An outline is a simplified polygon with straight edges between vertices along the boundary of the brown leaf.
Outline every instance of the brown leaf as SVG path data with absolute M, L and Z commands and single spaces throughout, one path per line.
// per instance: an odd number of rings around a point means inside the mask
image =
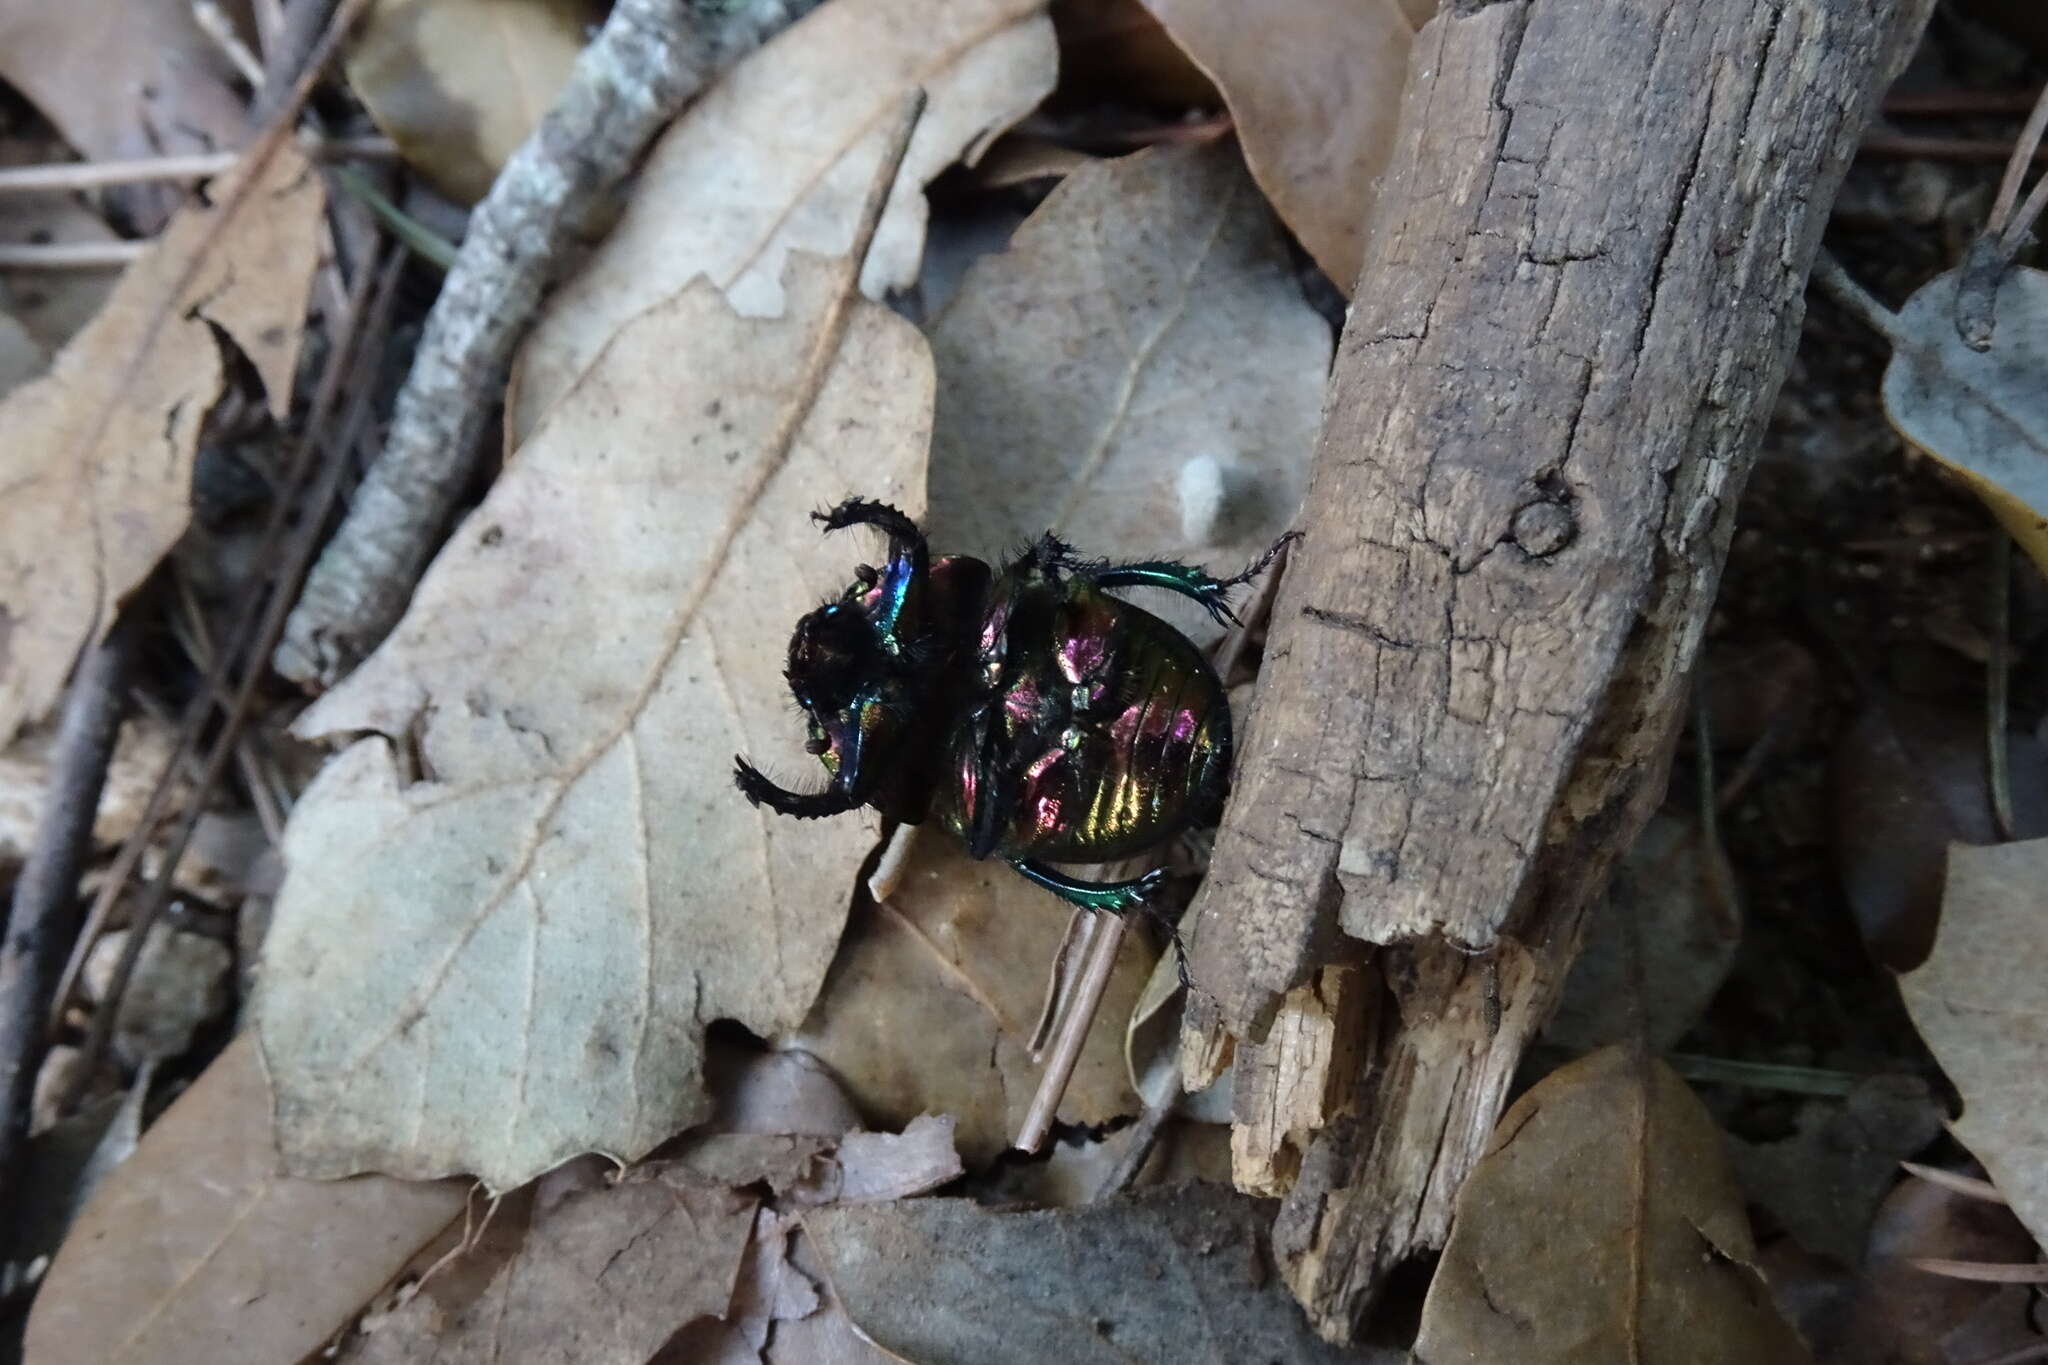
M 1433 1365 L 1469 1360 L 1529 1364 L 1656 1360 L 1663 1365 L 1798 1362 L 1810 1359 L 1795 1331 L 1776 1315 L 1755 1265 L 1754 1247 L 1720 1136 L 1703 1107 L 1671 1069 L 1637 1049 L 1616 1047 L 1592 1054 L 1553 1073 L 1509 1109 L 1459 1197 L 1453 1231 L 1426 1300 L 1415 1360 Z
M 874 299 L 917 278 L 927 212 L 924 185 L 963 154 L 971 161 L 983 144 L 1038 103 L 1054 84 L 1056 52 L 1041 0 L 839 0 L 818 8 L 725 75 L 683 114 L 650 152 L 626 213 L 582 270 L 566 284 L 520 351 L 507 410 L 508 441 L 517 444 L 627 321 L 704 276 L 725 292 L 743 316 L 774 316 L 783 312 L 785 263 L 793 250 L 839 255 L 848 249 L 864 195 L 885 153 L 892 113 L 917 89 L 929 97 L 862 271 L 862 291 Z
M 550 417 L 433 564 L 400 625 L 377 653 L 299 721 L 304 735 L 372 734 L 331 761 L 294 810 L 256 1019 L 278 1088 L 282 1146 L 294 1168 L 308 1173 L 469 1171 L 508 1189 L 584 1150 L 632 1160 L 710 1111 L 699 1073 L 704 1026 L 728 1016 L 769 1037 L 802 1020 L 830 964 L 858 864 L 875 837 L 860 818 L 804 823 L 752 808 L 732 788 L 733 753 L 744 750 L 774 770 L 812 771 L 780 677 L 791 623 L 844 586 L 863 546 L 818 535 L 809 518 L 823 489 L 855 489 L 918 511 L 933 381 L 921 338 L 886 309 L 849 295 L 851 264 L 799 256 L 789 272 L 789 310 L 777 320 L 741 320 L 714 287 L 701 283 L 636 319 Z
M 1233 573 L 1293 525 L 1307 481 L 1331 349 L 1328 325 L 1303 300 L 1272 218 L 1231 147 L 1157 149 L 1084 168 L 1066 178 L 1016 234 L 1008 250 L 975 263 L 930 333 L 940 378 L 931 472 L 931 530 L 935 543 L 982 555 L 999 555 L 1052 527 L 1086 553 L 1190 559 Z M 1220 631 L 1195 611 L 1190 632 L 1212 640 Z
M 602 21 L 604 7 L 589 0 L 377 0 L 353 35 L 345 60 L 349 84 L 379 127 L 398 144 L 407 161 L 453 199 L 468 205 L 482 199 L 500 168 L 552 104 L 584 42 L 586 26 Z
M 643 1365 L 685 1324 L 699 1317 L 726 1313 L 731 1305 L 757 1204 L 755 1198 L 702 1182 L 664 1162 L 631 1171 L 615 1185 L 578 1191 L 537 1210 L 525 1242 L 479 1297 L 450 1313 L 424 1293 L 403 1305 L 369 1334 L 355 1360 L 361 1365 L 394 1365 L 425 1360 L 451 1365 L 517 1360 L 524 1365 Z
M 1915 967 L 1928 955 L 1939 919 L 1944 872 L 1951 844 L 1989 844 L 1997 838 L 1990 807 L 1985 727 L 1975 716 L 1878 694 L 1839 740 L 1831 764 L 1834 848 L 1840 880 L 1868 947 L 1877 960 L 1897 971 Z M 2048 833 L 2048 745 L 2017 733 L 2008 740 L 2016 825 L 2023 836 Z
M 970 1164 L 986 1161 L 1008 1146 L 1036 1086 L 1039 1071 L 1026 1051 L 1046 982 L 1070 915 L 1066 907 L 1000 862 L 972 861 L 957 842 L 933 830 L 919 837 L 900 887 L 887 903 L 865 906 L 852 925 L 817 1006 L 791 1041 L 833 1067 L 872 1122 L 898 1128 L 924 1113 L 950 1114 L 959 1121 L 955 1139 Z M 1092 1125 L 1137 1109 L 1120 1054 L 1120 1034 L 1150 969 L 1153 953 L 1133 946 L 1125 948 L 1059 1112 L 1065 1121 Z
M 1019 1365 L 1207 1361 L 1314 1362 L 1395 1362 L 1400 1354 L 1371 1348 L 1338 1348 L 1319 1341 L 1264 1257 L 1271 1206 L 1214 1186 L 1190 1185 L 1127 1196 L 1072 1210 L 1007 1214 L 951 1198 L 819 1209 L 804 1215 L 805 1236 L 815 1241 L 827 1277 L 855 1323 L 879 1345 L 925 1365 Z
M 1902 435 L 1956 473 L 1986 505 L 2044 572 L 2048 572 L 2048 406 L 2040 376 L 2048 365 L 2048 273 L 2018 266 L 2006 273 L 1996 293 L 1996 334 L 1990 350 L 1979 352 L 1962 342 L 1955 323 L 1959 271 L 1946 272 L 1919 289 L 1898 312 L 1897 321 L 1913 340 L 1898 343 L 1883 380 L 1882 396 L 1887 417 Z
M 1413 37 L 1435 11 L 1435 0 L 1297 0 L 1252 6 L 1221 0 L 1145 0 L 1172 36 L 1220 87 L 1233 116 L 1250 170 L 1282 218 L 1340 291 L 1349 296 L 1358 277 L 1370 209 L 1391 151 Z
M 54 5 L 47 0 L 0 0 L 0 76 L 29 98 L 79 152 L 96 161 L 225 150 L 238 146 L 248 133 L 244 106 L 232 89 L 233 68 L 195 22 L 189 0 L 92 0 Z M 122 192 L 121 200 L 143 231 L 154 231 L 180 202 L 181 191 L 175 186 L 150 186 Z
M 1908 1179 L 1891 1191 L 1876 1211 L 1855 1289 L 1838 1332 L 1841 1346 L 1827 1357 L 1851 1365 L 1935 1365 L 1988 1359 L 2000 1353 L 1996 1348 L 1961 1354 L 1945 1353 L 1942 1344 L 1999 1295 L 1998 1287 L 1930 1274 L 1910 1263 L 1920 1257 L 1999 1263 L 2023 1262 L 2033 1254 L 2033 1243 L 2006 1207 L 1964 1196 L 1924 1180 Z M 2024 1327 L 2025 1312 L 2015 1314 L 2015 1327 Z M 2010 1340 L 2006 1350 L 2027 1343 Z
M 2044 888 L 2048 888 L 2048 837 L 1992 847 L 1952 847 L 1939 933 L 1924 964 L 1900 978 L 1901 993 L 1917 1029 L 1963 1098 L 1963 1115 L 1952 1125 L 1956 1136 L 1982 1164 L 2037 1242 L 2048 1244 L 2048 1165 L 2039 1158 L 2048 1144 L 2048 977 L 2040 968 L 2048 959 L 2048 917 L 2043 914 Z
M 1697 1021 L 1728 974 L 1741 940 L 1743 916 L 1727 892 L 1731 882 L 1721 850 L 1706 843 L 1693 820 L 1662 813 L 1653 817 L 1619 865 L 1606 900 L 1593 911 L 1584 947 L 1571 966 L 1558 1006 L 1544 1029 L 1545 1040 L 1579 1052 L 1636 1038 L 1639 1027 L 1652 1049 L 1670 1049 Z
M 25 1358 L 29 1365 L 181 1365 L 272 1365 L 312 1354 L 427 1241 L 462 1213 L 465 1193 L 461 1182 L 411 1183 L 376 1176 L 336 1183 L 292 1179 L 277 1172 L 269 1088 L 253 1040 L 245 1036 L 230 1046 L 147 1132 L 134 1154 L 105 1180 L 78 1219 L 37 1295 L 27 1326 Z
M 1738 1176 L 1751 1201 L 1764 1207 L 1804 1247 L 1852 1265 L 1858 1259 L 1878 1204 L 1898 1179 L 1898 1162 L 1921 1150 L 1941 1132 L 1943 1115 L 1926 1082 L 1917 1076 L 1879 1075 L 1863 1078 L 1846 1097 L 1811 1100 L 1800 1106 L 1794 1135 L 1772 1142 L 1731 1141 L 1731 1153 Z
M 118 602 L 148 575 L 188 524 L 192 458 L 202 421 L 221 391 L 226 371 L 214 327 L 246 354 L 261 378 L 273 413 L 288 410 L 323 202 L 319 181 L 295 148 L 278 148 L 230 216 L 231 185 L 216 181 L 212 207 L 183 210 L 151 253 L 131 267 L 101 313 L 63 349 L 50 373 L 16 390 L 0 403 L 0 424 L 9 434 L 0 511 L 0 744 L 50 709 L 78 653 L 110 625 Z

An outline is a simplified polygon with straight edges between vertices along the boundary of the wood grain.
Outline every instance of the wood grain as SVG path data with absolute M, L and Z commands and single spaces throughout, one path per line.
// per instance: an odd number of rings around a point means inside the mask
M 1662 792 L 1666 754 L 1732 528 L 1732 514 L 1799 329 L 1803 284 L 1834 194 L 1875 98 L 1925 21 L 1923 0 L 1453 0 L 1414 43 L 1396 145 L 1336 363 L 1299 552 L 1282 587 L 1238 785 L 1198 902 L 1186 1066 L 1220 1037 L 1261 1041 L 1284 995 L 1364 941 L 1390 1002 L 1359 1085 L 1314 1141 L 1275 1232 L 1281 1266 L 1327 1336 L 1350 1332 L 1388 1265 L 1445 1237 L 1453 1197 L 1490 1131 L 1523 1044 L 1548 1010 L 1576 944 L 1583 912 Z

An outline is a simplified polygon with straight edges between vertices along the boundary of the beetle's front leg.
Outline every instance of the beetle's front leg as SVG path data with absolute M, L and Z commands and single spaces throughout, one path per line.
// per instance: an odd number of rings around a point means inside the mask
M 1164 869 L 1155 869 L 1135 879 L 1115 882 L 1087 882 L 1070 877 L 1034 860 L 1014 859 L 1011 864 L 1022 876 L 1074 905 L 1085 909 L 1106 911 L 1119 915 L 1139 905 L 1156 893 L 1164 878 Z
M 1089 576 L 1098 587 L 1155 587 L 1178 593 L 1200 603 L 1220 627 L 1241 624 L 1227 601 L 1228 589 L 1248 584 L 1266 570 L 1290 542 L 1300 538 L 1301 532 L 1289 532 L 1244 571 L 1227 579 L 1216 579 L 1201 567 L 1173 561 L 1152 561 L 1108 566 L 1092 571 Z

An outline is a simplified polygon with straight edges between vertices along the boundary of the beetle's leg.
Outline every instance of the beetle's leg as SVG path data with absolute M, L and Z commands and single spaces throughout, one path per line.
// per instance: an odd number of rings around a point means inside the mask
M 1214 578 L 1203 568 L 1174 561 L 1150 561 L 1126 564 L 1113 564 L 1091 571 L 1089 576 L 1097 586 L 1108 588 L 1132 586 L 1160 588 L 1178 593 L 1199 602 L 1219 625 L 1228 626 L 1241 624 L 1229 605 L 1227 595 L 1229 588 L 1246 585 L 1267 569 L 1289 543 L 1301 537 L 1300 532 L 1289 532 L 1278 540 L 1265 554 L 1239 574 L 1225 579 Z
M 922 545 L 925 538 L 920 528 L 906 515 L 891 505 L 851 496 L 829 512 L 813 512 L 812 517 L 828 532 L 859 525 L 874 525 L 907 548 L 913 544 Z
M 1164 878 L 1164 869 L 1155 869 L 1135 879 L 1116 882 L 1086 882 L 1069 877 L 1037 861 L 1028 859 L 1012 859 L 1012 865 L 1022 876 L 1072 904 L 1082 908 L 1119 914 L 1138 906 L 1156 892 Z
M 1086 909 L 1120 915 L 1132 908 L 1145 910 L 1163 927 L 1176 954 L 1176 967 L 1182 987 L 1192 986 L 1187 966 L 1188 955 L 1177 926 L 1158 913 L 1148 902 L 1164 879 L 1164 869 L 1155 869 L 1138 878 L 1121 882 L 1103 883 L 1087 882 L 1068 877 L 1032 860 L 1012 860 L 1012 866 L 1027 879 L 1074 905 Z
M 914 633 L 919 627 L 920 601 L 928 571 L 929 552 L 925 536 L 913 520 L 891 505 L 855 497 L 847 499 L 829 513 L 812 513 L 826 533 L 857 525 L 873 525 L 889 536 L 890 558 L 877 580 L 883 585 L 883 600 L 874 620 L 878 640 L 891 655 L 901 655 L 905 643 L 898 630 L 906 629 Z
M 836 788 L 813 794 L 792 792 L 777 785 L 743 759 L 735 756 L 735 779 L 738 789 L 755 806 L 765 805 L 780 814 L 808 819 L 834 816 L 856 809 L 860 803 L 848 794 Z

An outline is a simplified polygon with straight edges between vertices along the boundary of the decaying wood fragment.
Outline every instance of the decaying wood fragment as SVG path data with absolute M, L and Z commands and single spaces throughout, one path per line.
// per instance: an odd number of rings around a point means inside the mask
M 1455 1192 L 1483 1146 L 1521 1051 L 1560 987 L 1587 906 L 1662 791 L 1665 757 L 1748 469 L 1799 328 L 1804 281 L 1834 193 L 1877 93 L 1926 18 L 1923 0 L 1449 0 L 1413 46 L 1396 150 L 1370 224 L 1364 267 L 1336 364 L 1300 548 L 1280 592 L 1243 770 L 1199 901 L 1184 1071 L 1205 1071 L 1226 1045 L 1264 1044 L 1287 995 L 1364 944 L 1378 945 L 1357 995 L 1385 1002 L 1360 1079 L 1311 1144 L 1275 1230 L 1276 1259 L 1325 1336 L 1350 1333 L 1387 1268 L 1414 1250 L 1443 1244 Z M 1299 1128 L 1278 1111 L 1245 1127 Z
M 1231 1144 L 1233 1180 L 1242 1191 L 1268 1197 L 1284 1195 L 1293 1186 L 1303 1155 L 1314 1135 L 1348 1110 L 1358 1081 L 1379 982 L 1354 963 L 1321 968 L 1312 981 L 1288 993 L 1264 1042 L 1237 1045 L 1232 1096 L 1235 1116 Z

